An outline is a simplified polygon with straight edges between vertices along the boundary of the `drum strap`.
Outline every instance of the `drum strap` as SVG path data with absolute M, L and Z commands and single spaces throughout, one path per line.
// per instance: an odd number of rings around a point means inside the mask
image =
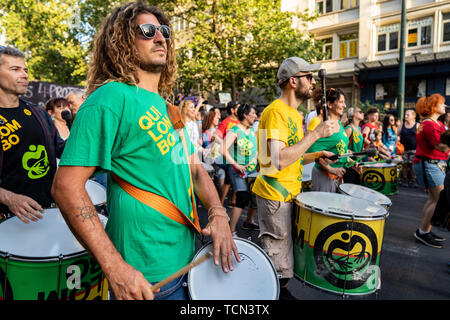
M 285 187 L 274 178 L 263 175 L 260 175 L 263 180 L 277 191 L 284 197 L 284 201 L 287 201 L 288 198 L 291 194 Z
M 193 227 L 197 232 L 201 233 L 201 228 L 199 222 L 197 211 L 195 205 L 193 208 L 194 217 L 194 221 L 192 221 L 174 204 L 166 198 L 158 195 L 149 191 L 143 190 L 129 183 L 111 172 L 111 175 L 115 181 L 119 184 L 119 186 L 131 196 L 137 200 L 143 203 L 176 222 L 188 226 Z

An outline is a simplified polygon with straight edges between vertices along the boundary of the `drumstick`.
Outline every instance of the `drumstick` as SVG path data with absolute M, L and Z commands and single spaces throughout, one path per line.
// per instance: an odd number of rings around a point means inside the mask
M 190 263 L 184 267 L 173 274 L 164 279 L 160 282 L 152 286 L 152 291 L 154 292 L 159 289 L 163 286 L 167 284 L 185 274 L 198 265 L 202 263 L 212 256 L 214 254 L 211 252 L 207 252 L 206 254 L 194 261 Z
M 367 155 L 369 157 L 373 157 L 377 155 L 377 150 L 373 148 L 370 148 L 366 150 L 361 152 L 348 153 L 342 154 L 338 154 L 327 158 L 333 161 L 344 157 L 358 157 Z

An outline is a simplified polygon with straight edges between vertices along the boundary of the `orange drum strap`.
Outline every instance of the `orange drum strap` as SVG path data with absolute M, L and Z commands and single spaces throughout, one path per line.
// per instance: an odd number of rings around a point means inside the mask
M 199 223 L 197 212 L 194 206 L 194 222 L 191 221 L 187 216 L 183 214 L 179 208 L 167 199 L 154 193 L 147 191 L 141 189 L 129 183 L 111 172 L 111 175 L 121 188 L 134 198 L 152 208 L 171 219 L 179 223 L 184 225 L 193 227 L 197 232 L 201 233 L 201 229 Z

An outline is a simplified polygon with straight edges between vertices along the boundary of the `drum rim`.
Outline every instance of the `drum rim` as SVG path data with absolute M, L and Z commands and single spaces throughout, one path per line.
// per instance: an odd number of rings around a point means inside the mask
M 378 191 L 371 189 L 365 186 L 353 184 L 351 183 L 343 183 L 338 186 L 338 189 L 344 193 L 346 195 L 360 199 L 366 200 L 370 201 L 370 200 L 362 198 L 357 197 L 348 193 L 344 190 L 342 190 L 341 186 L 344 185 L 351 185 L 365 189 L 372 191 L 377 192 L 387 200 L 390 202 L 385 203 L 381 203 L 373 202 L 381 206 L 386 206 L 390 208 L 392 205 L 392 200 L 388 197 L 382 193 Z
M 395 167 L 398 165 L 394 163 L 380 163 L 378 164 L 369 164 L 363 165 L 363 167 L 372 168 L 390 168 Z
M 382 208 L 385 212 L 384 214 L 374 215 L 370 217 L 352 214 L 353 215 L 345 215 L 341 213 L 325 210 L 309 205 L 299 201 L 298 196 L 304 193 L 301 193 L 295 197 L 295 203 L 299 206 L 305 209 L 327 216 L 349 220 L 373 221 L 386 219 L 390 215 L 387 209 L 381 205 L 373 203 L 371 204 Z M 358 198 L 347 195 L 341 194 L 342 195 L 353 199 L 364 200 Z M 312 191 L 307 194 L 317 193 L 321 193 L 316 191 Z M 329 193 L 327 192 L 321 192 L 324 193 Z M 333 194 L 335 193 L 330 193 Z
M 63 261 L 79 257 L 88 253 L 86 249 L 67 254 L 61 254 L 58 256 L 53 255 L 49 256 L 40 256 L 42 257 L 28 256 L 20 255 L 8 252 L 0 249 L 0 259 L 2 259 L 23 262 L 29 262 L 44 263 L 53 262 L 61 260 Z M 12 215 L 4 220 L 0 220 L 0 224 L 1 224 L 13 218 L 18 218 L 14 215 Z M 101 213 L 97 212 L 97 214 L 102 216 L 108 220 L 107 216 Z M 54 208 L 47 208 L 44 210 L 51 209 L 55 209 L 60 211 L 58 207 Z M 99 218 L 102 224 L 103 220 Z M 77 241 L 79 240 L 75 238 Z
M 268 260 L 271 267 L 277 279 L 276 280 L 276 288 L 277 290 L 276 295 L 276 299 L 278 299 L 280 294 L 280 289 L 279 280 L 278 282 L 279 277 L 275 267 L 272 261 L 265 251 L 258 245 L 255 243 L 249 240 L 242 238 L 237 237 L 239 238 L 233 238 L 234 241 L 241 241 L 245 243 L 249 244 L 263 254 L 264 257 Z M 197 252 L 194 256 L 193 261 L 195 261 L 200 253 L 206 248 L 210 245 L 212 245 L 214 241 L 209 241 L 209 242 L 202 246 Z M 189 271 L 187 280 L 189 295 L 190 296 L 192 300 L 194 300 L 192 296 L 192 289 L 191 291 L 192 286 L 190 285 L 192 281 L 191 275 L 191 271 Z
M 73 253 L 63 255 L 55 256 L 32 257 L 14 254 L 0 250 L 0 258 L 10 261 L 28 262 L 43 263 L 54 262 L 59 261 L 63 261 L 79 257 L 87 254 L 87 251 L 85 250 L 80 251 Z

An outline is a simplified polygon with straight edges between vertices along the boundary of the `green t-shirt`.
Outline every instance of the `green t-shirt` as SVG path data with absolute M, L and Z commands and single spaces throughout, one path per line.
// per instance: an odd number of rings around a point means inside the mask
M 348 149 L 353 151 L 354 152 L 361 152 L 363 149 L 364 141 L 363 136 L 362 136 L 360 127 L 358 127 L 358 130 L 354 130 L 352 126 L 348 125 L 350 126 L 345 127 L 345 129 L 350 128 L 352 131 L 352 135 L 353 136 L 349 137 L 349 144 L 350 142 Z
M 340 121 L 339 123 L 340 127 L 340 131 L 334 134 L 329 137 L 320 139 L 315 142 L 308 150 L 307 153 L 319 151 L 324 151 L 324 150 L 332 152 L 335 154 L 343 154 L 348 152 L 348 147 L 349 139 L 345 132 L 345 130 Z M 349 161 L 348 156 L 344 158 L 341 158 L 336 162 L 329 165 L 336 168 L 338 167 L 342 167 Z M 316 162 L 315 166 L 320 169 L 321 167 Z
M 102 171 L 113 172 L 118 176 L 141 189 L 153 192 L 168 199 L 192 220 L 192 207 L 189 196 L 193 191 L 184 149 L 180 136 L 174 129 L 168 117 L 166 103 L 159 95 L 138 87 L 112 81 L 95 90 L 86 100 L 79 110 L 60 162 L 60 166 L 91 166 L 100 167 Z M 151 282 L 160 281 L 180 269 L 192 260 L 195 248 L 194 232 L 188 227 L 177 223 L 130 196 L 108 175 L 107 201 L 109 216 L 106 228 L 107 233 L 125 261 L 143 273 L 147 280 Z M 184 128 L 189 156 L 193 153 L 194 149 Z
M 248 135 L 237 125 L 228 130 L 237 135 L 236 141 L 230 149 L 233 158 L 238 164 L 246 166 L 246 165 L 250 164 L 247 169 L 245 173 L 251 173 L 256 169 L 257 161 L 257 138 L 253 128 L 251 126 Z

